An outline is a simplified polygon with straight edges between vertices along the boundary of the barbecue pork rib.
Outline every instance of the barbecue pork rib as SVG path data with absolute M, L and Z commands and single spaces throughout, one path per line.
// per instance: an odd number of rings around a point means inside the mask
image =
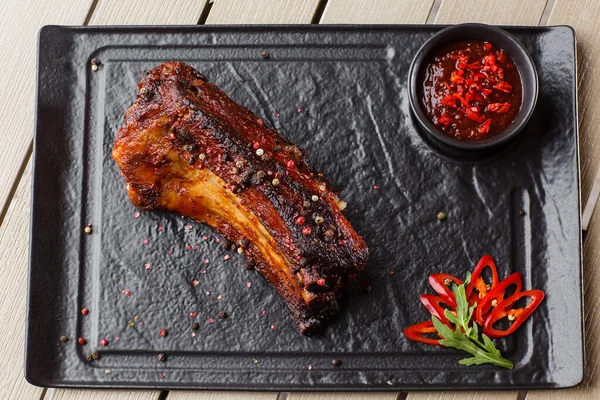
M 209 225 L 238 246 L 238 250 L 270 283 L 285 301 L 301 332 L 307 335 L 316 331 L 339 310 L 338 300 L 352 281 L 365 266 L 368 256 L 368 250 L 364 241 L 353 229 L 341 212 L 345 207 L 322 176 L 307 166 L 303 150 L 282 137 L 246 108 L 237 104 L 204 76 L 190 66 L 180 62 L 167 62 L 143 73 L 136 102 L 125 113 L 125 122 L 118 132 L 112 155 L 125 178 L 127 191 L 133 204 L 145 210 L 156 209 L 168 210 Z

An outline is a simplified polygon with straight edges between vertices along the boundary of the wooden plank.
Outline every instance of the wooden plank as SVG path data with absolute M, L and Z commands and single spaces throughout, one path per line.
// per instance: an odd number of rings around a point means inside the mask
M 146 400 L 150 398 L 158 400 L 160 392 L 134 391 L 108 391 L 86 390 L 65 390 L 49 389 L 44 399 L 51 400 L 96 400 L 100 399 L 105 400 Z M 148 393 L 154 393 L 153 397 L 149 397 Z
M 287 400 L 394 400 L 398 399 L 399 395 L 398 393 L 388 393 L 382 392 L 380 393 L 290 393 L 287 398 Z
M 88 24 L 93 25 L 193 25 L 197 24 L 203 9 L 208 0 L 146 0 L 142 1 L 136 0 L 101 0 L 98 4 Z
M 320 21 L 323 24 L 394 24 L 425 23 L 430 12 L 435 0 L 412 0 L 408 1 L 388 0 L 329 0 L 326 5 Z
M 547 2 L 547 0 L 504 0 L 500 1 L 482 0 L 443 0 L 435 20 L 435 24 L 452 24 L 468 22 L 478 22 L 499 25 L 538 25 Z
M 600 3 L 595 0 L 572 1 L 564 0 L 556 0 L 548 24 L 553 25 L 565 24 L 574 27 L 577 36 L 578 94 L 579 102 L 580 146 L 582 185 L 582 202 L 586 200 L 600 166 L 600 92 L 600 78 L 597 72 L 600 67 L 600 26 L 598 22 L 600 15 Z M 584 265 L 583 274 L 585 313 L 586 373 L 583 384 L 576 388 L 562 391 L 537 391 L 528 393 L 527 400 L 598 399 L 600 388 L 600 315 L 597 311 L 600 307 L 600 292 L 597 287 L 600 280 L 600 208 L 597 207 L 592 217 L 584 247 Z
M 24 378 L 24 365 L 23 361 L 24 347 L 25 318 L 27 275 L 27 264 L 29 236 L 29 220 L 31 165 L 28 165 L 24 173 L 24 178 L 19 185 L 6 214 L 4 222 L 0 228 L 0 291 L 2 295 L 0 299 L 0 314 L 2 321 L 0 328 L 0 335 L 4 338 L 1 344 L 0 368 L 3 372 L 3 378 L 0 387 L 0 397 L 10 399 L 31 399 L 40 397 L 42 389 L 28 384 Z
M 215 0 L 213 4 L 205 24 L 295 24 L 310 23 L 320 0 Z
M 480 392 L 433 392 L 409 393 L 407 399 L 432 400 L 517 400 L 517 392 L 507 391 L 508 392 L 494 391 L 482 391 Z
M 167 400 L 277 400 L 278 396 L 278 392 L 229 392 L 207 391 L 198 392 L 182 391 L 170 391 Z
M 176 24 L 187 25 L 192 25 L 198 22 L 206 1 L 194 0 L 146 0 L 142 1 L 130 0 L 104 0 L 99 2 L 90 19 L 90 24 L 99 25 L 137 24 L 144 25 L 172 25 Z M 113 391 L 88 391 L 54 390 L 51 398 L 62 399 L 83 399 L 87 398 L 98 400 L 154 400 L 159 398 L 160 391 L 141 391 L 135 392 Z
M 33 115 L 36 77 L 37 34 L 42 25 L 55 24 L 82 24 L 85 20 L 93 0 L 48 0 L 42 4 L 37 0 L 22 0 L 3 2 L 0 17 L 0 82 L 0 91 L 4 94 L 0 98 L 0 125 L 4 128 L 0 139 L 0 210 L 4 210 L 9 203 L 11 194 L 17 183 L 30 148 L 33 129 Z

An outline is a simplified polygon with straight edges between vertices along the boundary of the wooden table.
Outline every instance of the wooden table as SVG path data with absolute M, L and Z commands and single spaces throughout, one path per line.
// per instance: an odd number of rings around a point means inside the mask
M 600 361 L 600 314 L 595 311 L 600 305 L 600 292 L 595 285 L 600 284 L 600 211 L 592 215 L 584 245 L 584 273 L 587 373 L 584 383 L 579 388 L 557 391 L 505 392 L 326 394 L 274 393 L 120 391 L 42 389 L 29 384 L 24 380 L 23 365 L 28 256 L 32 144 L 37 32 L 41 26 L 49 24 L 80 25 L 114 25 L 275 24 L 374 24 L 405 24 L 477 22 L 511 25 L 572 25 L 577 32 L 578 42 L 580 135 L 581 139 L 582 197 L 584 204 L 590 193 L 600 165 L 600 75 L 595 75 L 596 68 L 600 68 L 600 16 L 600 1 L 594 0 L 205 0 L 4 0 L 0 17 L 0 122 L 3 130 L 0 140 L 0 346 L 0 395 L 5 399 L 185 400 L 197 399 L 294 400 L 322 400 L 463 399 L 509 400 L 524 399 L 600 399 L 600 372 L 596 368 Z

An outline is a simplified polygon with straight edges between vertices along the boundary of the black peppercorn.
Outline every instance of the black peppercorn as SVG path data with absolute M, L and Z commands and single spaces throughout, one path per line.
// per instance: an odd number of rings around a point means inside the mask
M 99 353 L 98 352 L 94 352 L 93 354 L 92 352 L 92 358 L 95 360 L 99 360 L 101 357 Z
M 160 353 L 157 355 L 157 359 L 162 362 L 166 361 L 167 357 L 164 353 Z
M 337 367 L 341 366 L 342 364 L 343 363 L 339 360 L 337 359 L 333 359 L 335 360 L 332 360 L 332 364 Z
M 225 319 L 229 316 L 228 315 L 226 312 L 222 311 L 220 313 L 219 311 L 218 318 L 221 319 Z
M 198 322 L 194 321 L 196 322 L 193 322 L 191 327 L 193 331 L 194 330 L 198 330 L 200 326 Z

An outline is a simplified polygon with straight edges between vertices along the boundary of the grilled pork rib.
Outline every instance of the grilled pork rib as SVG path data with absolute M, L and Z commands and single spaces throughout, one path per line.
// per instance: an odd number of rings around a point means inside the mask
M 366 265 L 368 250 L 364 241 L 353 229 L 341 212 L 345 207 L 322 176 L 308 167 L 302 149 L 286 140 L 246 108 L 237 104 L 195 69 L 181 62 L 167 62 L 144 74 L 140 83 L 137 101 L 125 112 L 125 122 L 118 132 L 112 155 L 125 177 L 127 191 L 134 205 L 143 209 L 160 209 L 172 211 L 209 225 L 235 244 L 284 299 L 301 332 L 308 334 L 318 329 L 339 310 L 338 301 L 347 286 Z

